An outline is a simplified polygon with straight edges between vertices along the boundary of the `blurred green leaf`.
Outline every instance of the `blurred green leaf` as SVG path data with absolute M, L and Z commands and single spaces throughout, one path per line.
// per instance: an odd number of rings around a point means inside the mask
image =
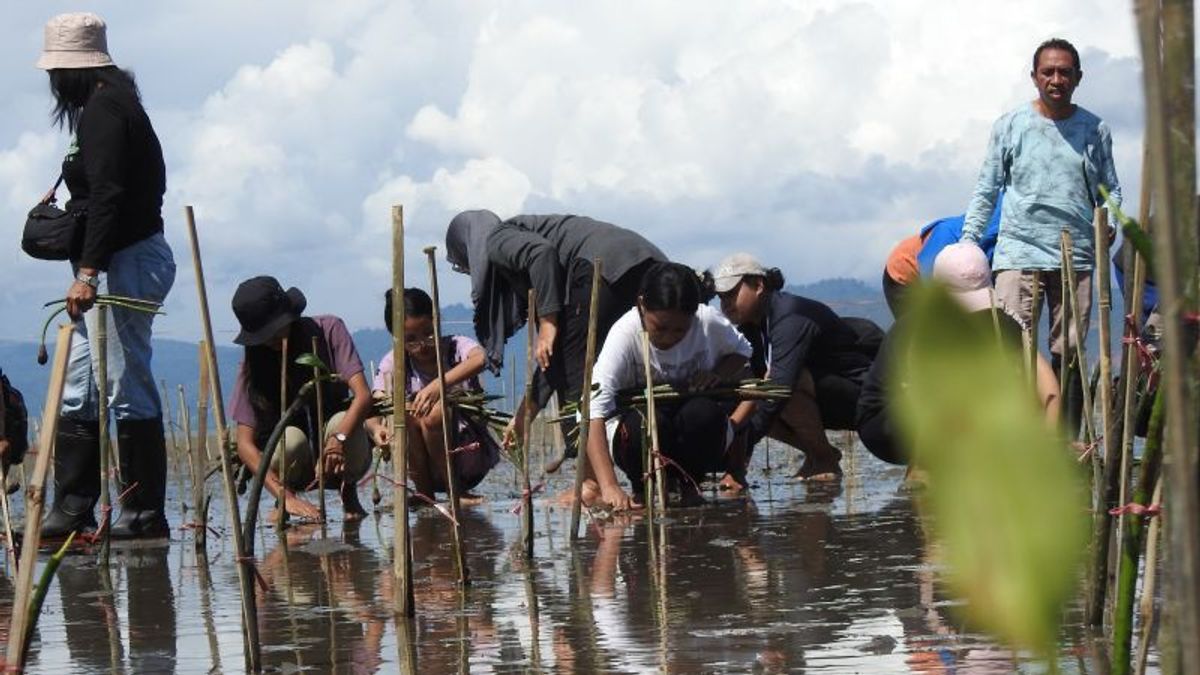
M 323 373 L 329 372 L 329 368 L 315 355 L 311 353 L 300 354 L 295 360 L 295 363 L 299 365 L 314 368 Z
M 889 397 L 915 464 L 928 473 L 925 505 L 932 530 L 942 550 L 952 590 L 966 600 L 967 617 L 1006 642 L 1051 656 L 1062 611 L 1075 592 L 1087 539 L 1087 499 L 1081 475 L 1060 434 L 1050 429 L 1025 376 L 1020 349 L 999 341 L 990 312 L 967 314 L 942 286 L 932 283 L 912 290 L 909 314 L 899 329 Z
M 1105 186 L 1101 185 L 1099 189 L 1101 194 L 1105 201 L 1105 205 L 1113 214 L 1121 225 L 1122 231 L 1126 239 L 1143 258 L 1146 262 L 1149 278 L 1154 278 L 1154 265 L 1155 261 L 1153 247 L 1153 243 L 1148 234 L 1137 221 L 1125 214 L 1118 203 L 1113 200 L 1111 194 Z

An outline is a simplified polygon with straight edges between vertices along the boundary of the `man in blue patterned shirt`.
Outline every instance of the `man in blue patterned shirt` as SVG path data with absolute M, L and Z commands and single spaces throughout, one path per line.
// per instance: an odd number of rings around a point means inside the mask
M 1092 218 L 1094 208 L 1103 202 L 1098 188 L 1103 184 L 1120 203 L 1120 190 L 1113 159 L 1111 133 L 1105 121 L 1071 101 L 1082 76 L 1078 52 L 1070 42 L 1055 38 L 1042 43 L 1034 53 L 1031 77 L 1039 98 L 1003 115 L 993 126 L 987 152 L 965 219 L 962 240 L 978 242 L 1001 190 L 1004 194 L 998 237 L 993 259 L 997 300 L 1028 325 L 1041 310 L 1032 306 L 1033 271 L 1039 271 L 1050 318 L 1049 345 L 1055 370 L 1063 377 L 1063 363 L 1070 363 L 1076 338 L 1073 328 L 1064 325 L 1062 282 L 1060 232 L 1066 228 L 1073 240 L 1074 285 L 1086 339 L 1091 305 L 1091 283 L 1095 246 Z M 1073 396 L 1067 396 L 1067 423 L 1071 432 L 1077 432 L 1079 417 Z M 1079 389 L 1081 383 L 1074 367 L 1068 383 L 1070 393 Z

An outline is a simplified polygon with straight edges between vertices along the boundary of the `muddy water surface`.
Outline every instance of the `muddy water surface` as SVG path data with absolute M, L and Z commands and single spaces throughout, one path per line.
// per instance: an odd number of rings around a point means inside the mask
M 997 646 L 985 636 L 963 630 L 940 583 L 899 469 L 884 465 L 859 450 L 846 461 L 852 473 L 841 487 L 809 487 L 789 480 L 785 454 L 776 447 L 772 459 L 783 465 L 767 473 L 760 450 L 748 499 L 725 499 L 711 493 L 709 506 L 672 511 L 652 526 L 643 518 L 590 523 L 574 548 L 566 536 L 571 511 L 553 505 L 547 496 L 567 487 L 571 464 L 546 484 L 536 503 L 536 554 L 532 566 L 516 553 L 521 530 L 512 473 L 503 465 L 481 487 L 485 504 L 461 510 L 472 583 L 464 594 L 456 589 L 447 520 L 428 507 L 412 515 L 417 619 L 397 625 L 392 614 L 390 489 L 384 487 L 380 512 L 358 523 L 332 522 L 325 537 L 317 526 L 295 526 L 281 540 L 272 527 L 260 528 L 259 568 L 268 589 L 261 594 L 260 623 L 266 665 L 275 672 L 395 672 L 414 667 L 422 673 L 471 672 L 901 672 L 960 673 L 1045 672 L 1045 667 Z M 237 672 L 243 669 L 238 593 L 232 548 L 225 537 L 210 535 L 208 561 L 194 555 L 191 531 L 178 530 L 169 542 L 114 547 L 114 563 L 106 580 L 90 550 L 69 555 L 48 598 L 29 658 L 29 673 Z M 1062 634 L 1059 664 L 1064 672 L 1096 672 L 1084 631 L 1070 623 Z M 13 588 L 7 578 L 0 582 L 0 631 L 6 631 Z M 172 495 L 171 524 L 184 523 L 176 495 Z M 212 522 L 225 525 L 216 495 Z M 370 506 L 370 485 L 361 491 Z

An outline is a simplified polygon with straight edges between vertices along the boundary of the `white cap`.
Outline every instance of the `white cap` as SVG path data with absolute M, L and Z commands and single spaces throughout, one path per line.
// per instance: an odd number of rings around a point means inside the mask
M 42 70 L 90 68 L 110 66 L 114 65 L 107 49 L 106 24 L 100 17 L 91 13 L 82 12 L 78 13 L 61 14 L 50 19 L 44 27 L 44 49 L 36 65 Z
M 933 267 L 933 277 L 945 283 L 956 298 L 969 312 L 992 307 L 991 268 L 986 255 L 979 246 L 972 242 L 959 242 L 945 247 L 936 257 Z
M 766 276 L 767 268 L 750 253 L 740 252 L 729 256 L 721 261 L 712 272 L 714 280 L 714 287 L 717 293 L 725 293 L 733 289 L 741 280 L 743 276 Z

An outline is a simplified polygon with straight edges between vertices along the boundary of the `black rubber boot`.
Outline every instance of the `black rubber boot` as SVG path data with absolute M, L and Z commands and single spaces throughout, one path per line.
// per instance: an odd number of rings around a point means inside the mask
M 111 536 L 116 539 L 159 538 L 169 536 L 169 527 L 165 515 L 165 498 L 167 463 L 163 426 L 161 418 L 145 420 L 119 420 L 117 424 L 120 471 L 120 493 L 127 493 L 122 501 L 120 517 L 112 525 Z
M 1064 399 L 1060 403 L 1062 413 L 1061 417 L 1063 426 L 1071 440 L 1077 440 L 1080 436 L 1083 411 L 1083 384 L 1080 375 L 1080 371 L 1072 359 L 1067 359 L 1068 366 L 1064 367 L 1060 356 L 1052 354 L 1051 365 L 1060 382 L 1066 377 Z
M 97 524 L 93 510 L 100 493 L 99 440 L 98 422 L 68 418 L 61 418 L 58 424 L 55 442 L 54 502 L 49 512 L 42 521 L 40 528 L 42 539 L 61 539 L 73 532 L 87 533 L 95 531 Z

